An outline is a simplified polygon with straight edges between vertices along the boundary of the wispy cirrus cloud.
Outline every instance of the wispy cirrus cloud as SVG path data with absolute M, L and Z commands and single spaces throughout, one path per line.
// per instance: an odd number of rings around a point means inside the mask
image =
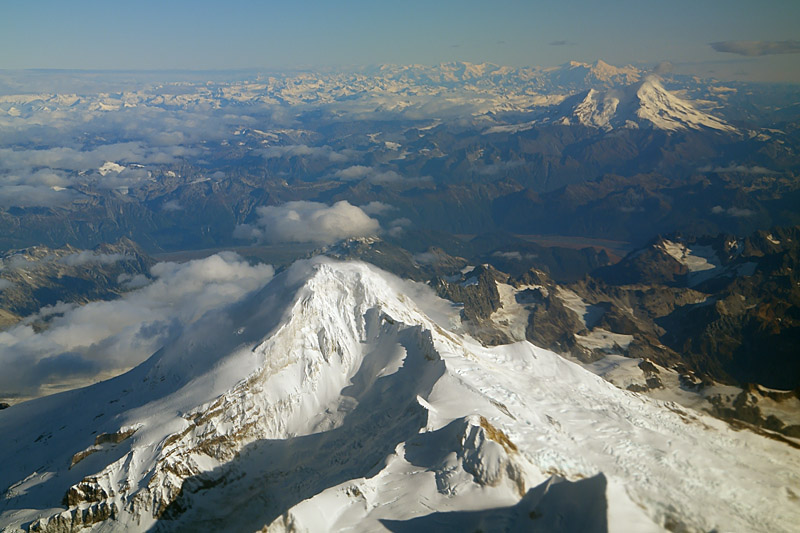
M 729 53 L 745 56 L 758 56 L 800 53 L 800 41 L 794 40 L 787 40 L 785 41 L 723 41 L 710 43 L 711 47 L 718 52 Z

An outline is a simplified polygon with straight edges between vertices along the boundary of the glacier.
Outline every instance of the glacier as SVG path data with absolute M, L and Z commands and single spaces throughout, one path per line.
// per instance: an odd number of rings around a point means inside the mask
M 142 364 L 119 377 L 84 388 L 19 404 L 0 412 L 0 455 L 5 459 L 0 472 L 0 527 L 5 531 L 74 531 L 88 526 L 94 531 L 386 531 L 482 529 L 486 531 L 791 531 L 799 520 L 800 453 L 795 448 L 668 402 L 623 390 L 554 353 L 525 342 L 485 348 L 461 329 L 457 308 L 438 298 L 425 286 L 405 281 L 367 264 L 318 258 L 297 263 L 234 305 L 210 311 Z

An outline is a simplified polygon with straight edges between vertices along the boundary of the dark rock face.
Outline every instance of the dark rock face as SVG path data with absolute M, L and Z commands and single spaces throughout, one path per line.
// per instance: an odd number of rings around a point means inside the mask
M 673 239 L 689 250 L 693 249 L 713 254 L 705 270 L 691 271 L 665 251 L 663 238 L 641 250 L 632 253 L 617 265 L 598 269 L 588 280 L 570 287 L 588 302 L 594 304 L 604 303 L 608 308 L 597 324 L 611 332 L 635 335 L 627 355 L 646 356 L 665 366 L 681 362 L 696 373 L 727 383 L 738 384 L 754 382 L 781 389 L 792 389 L 800 385 L 800 283 L 797 272 L 800 267 L 800 226 L 756 233 L 744 239 L 736 239 L 727 235 L 691 240 Z
M 84 507 L 68 510 L 47 519 L 38 519 L 29 526 L 29 531 L 33 532 L 52 533 L 62 533 L 78 531 L 109 519 L 116 519 L 118 512 L 115 503 L 109 504 L 103 501 Z
M 430 246 L 422 253 L 416 255 L 399 245 L 382 239 L 374 238 L 356 238 L 343 241 L 334 245 L 322 249 L 318 252 L 342 260 L 358 260 L 370 263 L 404 278 L 419 281 L 424 281 L 436 276 L 443 276 L 460 270 L 467 265 L 467 260 L 458 256 L 451 255 L 437 246 Z M 319 253 L 316 251 L 311 254 Z
M 598 358 L 589 351 L 581 348 L 575 341 L 575 334 L 585 332 L 586 328 L 573 312 L 565 307 L 561 300 L 551 293 L 540 303 L 535 304 L 530 314 L 526 334 L 527 340 L 539 346 L 545 346 L 561 353 L 571 353 L 583 361 L 587 361 Z
M 436 278 L 430 282 L 439 295 L 454 302 L 465 304 L 462 313 L 462 319 L 476 324 L 480 324 L 491 316 L 493 312 L 500 308 L 501 304 L 496 282 L 498 278 L 504 281 L 507 277 L 488 265 L 481 265 L 464 275 L 466 279 L 456 282 L 449 282 L 442 278 Z
M 593 277 L 614 285 L 649 284 L 671 284 L 687 274 L 688 269 L 660 247 L 658 241 L 652 245 L 628 255 L 621 262 L 609 267 L 601 268 L 592 273 Z
M 506 279 L 494 271 L 494 279 L 516 287 L 515 302 L 527 310 L 526 338 L 535 344 L 589 363 L 611 352 L 641 359 L 642 382 L 628 385 L 629 391 L 644 392 L 675 385 L 709 402 L 707 410 L 717 417 L 788 436 L 800 434 L 797 426 L 761 409 L 765 398 L 783 402 L 785 394 L 762 388 L 753 391 L 741 384 L 758 383 L 777 389 L 796 389 L 800 384 L 800 359 L 797 352 L 800 299 L 800 283 L 795 277 L 799 267 L 800 228 L 773 229 L 741 240 L 725 235 L 703 239 L 683 240 L 678 237 L 660 239 L 642 252 L 633 252 L 621 263 L 572 284 L 558 284 L 544 271 L 532 269 L 519 276 Z M 506 341 L 489 323 L 497 302 L 489 272 L 475 270 L 455 283 L 433 280 L 441 296 L 465 303 L 464 320 L 477 327 L 470 332 L 488 345 Z M 746 387 L 742 395 L 716 399 L 710 389 L 715 382 Z M 597 347 L 589 339 L 610 338 L 614 348 Z M 577 296 L 585 309 L 580 317 L 571 299 Z M 672 369 L 675 373 L 668 383 L 658 368 Z M 682 262 L 672 256 L 682 246 L 686 247 Z M 636 283 L 624 283 L 626 274 L 634 271 Z M 620 347 L 613 335 L 623 335 L 629 341 Z M 472 283 L 464 283 L 472 275 Z
M 538 270 L 532 269 L 511 281 L 516 287 L 531 286 L 535 288 L 526 288 L 517 295 L 518 302 L 526 305 L 530 312 L 526 329 L 526 339 L 538 346 L 546 347 L 560 353 L 568 353 L 583 361 L 596 360 L 599 356 L 580 346 L 575 339 L 575 334 L 586 334 L 586 327 L 577 315 L 565 306 L 563 301 L 557 295 L 558 286 L 547 273 Z
M 718 395 L 708 399 L 711 405 L 710 412 L 721 419 L 741 421 L 751 425 L 790 437 L 796 438 L 800 437 L 800 425 L 788 424 L 773 414 L 765 414 L 760 405 L 765 399 L 769 399 L 779 404 L 793 399 L 796 401 L 800 396 L 800 389 L 782 392 L 765 389 L 757 385 L 749 384 L 731 402 Z

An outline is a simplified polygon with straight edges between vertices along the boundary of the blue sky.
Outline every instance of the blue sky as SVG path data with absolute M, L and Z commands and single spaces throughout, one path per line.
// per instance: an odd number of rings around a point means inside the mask
M 800 3 L 796 0 L 599 1 L 577 0 L 415 1 L 256 1 L 250 0 L 208 1 L 106 1 L 0 0 L 0 68 L 165 69 L 214 69 L 356 65 L 386 63 L 434 63 L 457 60 L 515 65 L 557 65 L 571 60 L 588 61 L 602 59 L 612 64 L 673 62 L 680 71 L 730 78 L 800 81 Z M 764 55 L 742 55 L 742 47 L 717 46 L 734 52 L 717 51 L 709 43 L 754 41 L 744 52 Z M 759 46 L 764 43 L 783 42 L 776 46 Z

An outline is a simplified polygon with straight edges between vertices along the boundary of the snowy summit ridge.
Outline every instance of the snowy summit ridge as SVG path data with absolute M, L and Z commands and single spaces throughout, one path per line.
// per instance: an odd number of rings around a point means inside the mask
M 427 290 L 364 264 L 320 259 L 295 265 L 236 305 L 207 314 L 175 341 L 129 373 L 91 387 L 16 405 L 0 413 L 1 456 L 14 458 L 0 472 L 0 527 L 10 530 L 63 531 L 91 525 L 96 531 L 178 529 L 296 531 L 447 529 L 582 531 L 742 530 L 789 531 L 800 518 L 800 510 L 792 503 L 800 464 L 796 450 L 748 432 L 734 432 L 723 422 L 619 389 L 553 353 L 525 342 L 489 349 L 452 330 L 453 310 Z

